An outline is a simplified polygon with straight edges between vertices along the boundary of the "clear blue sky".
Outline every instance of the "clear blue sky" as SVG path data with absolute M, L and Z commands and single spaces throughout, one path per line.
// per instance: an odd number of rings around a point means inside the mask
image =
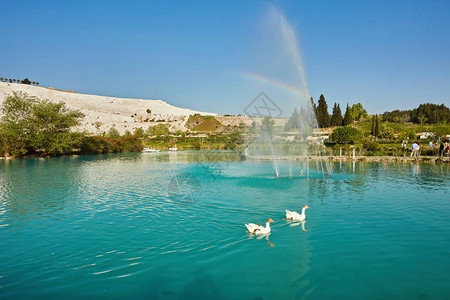
M 44 85 L 78 92 L 110 96 L 164 100 L 174 105 L 198 110 L 239 115 L 256 94 L 246 91 L 247 81 L 240 76 L 240 72 L 252 72 L 247 61 L 254 56 L 256 39 L 265 36 L 261 29 L 262 17 L 271 2 L 251 1 L 6 1 L 1 4 L 0 17 L 2 21 L 0 68 L 0 76 L 21 79 L 27 77 Z M 330 111 L 334 101 L 341 104 L 361 102 L 370 114 L 381 113 L 387 110 L 413 108 L 425 102 L 450 104 L 450 1 L 291 1 L 276 2 L 296 31 L 304 62 L 309 91 L 316 101 L 321 94 L 325 95 Z

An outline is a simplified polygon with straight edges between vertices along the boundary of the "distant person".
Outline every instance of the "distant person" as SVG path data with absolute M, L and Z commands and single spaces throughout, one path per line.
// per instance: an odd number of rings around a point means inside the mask
M 411 147 L 411 157 L 418 157 L 419 153 L 419 151 L 420 147 L 418 143 L 414 142 Z
M 402 141 L 401 147 L 402 149 L 403 155 L 407 154 L 406 153 L 407 145 L 407 141 L 403 140 Z
M 434 155 L 434 149 L 435 147 L 432 141 L 429 142 L 430 152 L 431 150 L 433 157 Z
M 300 171 L 300 176 L 304 176 L 304 172 L 302 168 Z
M 439 156 L 442 157 L 444 152 L 444 147 L 445 149 L 444 144 L 441 140 L 441 142 L 439 150 Z

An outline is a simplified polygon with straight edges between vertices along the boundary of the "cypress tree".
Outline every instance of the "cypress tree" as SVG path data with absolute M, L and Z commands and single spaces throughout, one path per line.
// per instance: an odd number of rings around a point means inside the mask
M 317 108 L 315 103 L 314 102 L 313 97 L 311 97 L 310 100 L 313 111 L 316 117 L 317 117 Z
M 287 131 L 289 131 L 293 129 L 298 129 L 300 126 L 301 118 L 300 114 L 297 109 L 298 108 L 295 108 L 291 116 L 291 117 L 286 124 L 285 129 Z
M 372 122 L 371 131 L 370 133 L 373 137 L 375 134 L 374 135 L 375 131 L 375 116 L 372 116 Z
M 317 109 L 317 113 L 316 115 L 319 127 L 321 128 L 325 128 L 330 126 L 330 116 L 328 112 L 327 104 L 325 98 L 322 93 L 319 99 Z
M 352 115 L 350 109 L 350 108 L 347 103 L 347 107 L 346 110 L 342 124 L 344 126 L 346 126 L 352 124 Z
M 343 121 L 343 119 L 341 111 L 339 104 L 334 103 L 333 112 L 331 118 L 331 126 L 341 126 Z
M 374 132 L 374 136 L 377 137 L 379 136 L 379 127 L 377 113 L 375 116 L 375 125 Z

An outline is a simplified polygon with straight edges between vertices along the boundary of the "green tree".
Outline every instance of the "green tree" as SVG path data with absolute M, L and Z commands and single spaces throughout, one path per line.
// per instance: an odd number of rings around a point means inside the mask
M 347 126 L 351 124 L 352 124 L 352 120 L 351 111 L 349 105 L 347 104 L 346 112 L 345 113 L 342 124 L 343 126 Z
M 376 113 L 375 117 L 375 121 L 374 134 L 375 137 L 379 137 L 380 132 L 379 127 L 378 117 Z
M 300 126 L 300 120 L 301 122 L 300 114 L 297 109 L 298 108 L 295 108 L 290 118 L 286 124 L 285 129 L 287 131 L 289 131 L 293 129 L 298 129 Z
M 151 126 L 147 129 L 147 134 L 150 136 L 158 136 L 167 135 L 171 132 L 170 131 L 166 124 L 157 124 L 159 125 Z
M 316 115 L 319 127 L 321 128 L 325 128 L 330 126 L 330 116 L 328 112 L 327 104 L 325 98 L 322 93 L 319 99 L 317 109 L 317 113 Z
M 443 140 L 450 131 L 450 124 L 445 124 L 441 123 L 441 124 L 434 125 L 432 128 L 432 131 L 436 136 L 442 138 Z
M 330 137 L 332 141 L 337 142 L 335 143 L 341 144 L 354 143 L 362 139 L 362 133 L 357 129 L 350 126 L 341 126 L 343 127 L 339 127 L 334 130 Z
M 371 130 L 370 135 L 374 136 L 375 134 L 375 116 L 372 116 Z
M 120 134 L 117 129 L 113 128 L 110 128 L 107 134 L 107 135 L 109 138 L 118 139 L 120 138 Z
M 274 133 L 274 120 L 267 116 L 262 120 L 260 131 L 263 136 L 268 139 L 270 139 L 273 137 Z
M 140 138 L 142 138 L 143 137 L 145 132 L 144 131 L 142 128 L 139 127 L 135 129 L 134 134 L 135 135 L 139 137 Z
M 390 127 L 384 124 L 381 124 L 380 129 L 379 137 L 381 138 L 390 139 L 394 139 L 394 130 Z
M 367 113 L 366 109 L 364 109 L 361 103 L 357 103 L 352 105 L 351 110 L 352 119 L 356 121 L 358 121 L 362 119 L 367 117 Z
M 317 108 L 315 103 L 314 102 L 313 97 L 311 97 L 310 100 L 310 104 L 313 111 L 316 116 L 317 114 Z
M 12 92 L 14 93 L 6 98 L 1 109 L 3 116 L 0 123 L 0 132 L 6 139 L 13 155 L 19 156 L 27 154 L 36 153 L 47 155 L 51 155 L 62 154 L 71 149 L 77 140 L 77 135 L 70 131 L 71 127 L 77 126 L 85 115 L 79 111 L 70 109 L 62 102 L 58 103 L 54 103 L 48 100 L 39 100 L 39 99 L 20 92 Z
M 27 84 L 30 85 L 31 83 L 31 81 L 27 78 L 26 78 L 20 82 L 23 84 Z
M 335 103 L 334 105 L 332 114 L 331 119 L 331 126 L 341 126 L 343 121 L 342 113 L 340 108 L 339 104 Z

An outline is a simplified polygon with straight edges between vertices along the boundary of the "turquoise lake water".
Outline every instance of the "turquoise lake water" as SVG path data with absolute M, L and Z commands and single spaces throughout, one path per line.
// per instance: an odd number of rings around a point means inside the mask
M 293 178 L 274 178 L 272 164 L 268 162 L 195 162 L 197 154 L 192 151 L 170 154 L 123 154 L 0 161 L 0 299 L 34 298 L 39 299 L 103 298 L 154 299 L 450 299 L 450 186 L 448 165 L 337 162 L 332 164 L 333 177 L 324 179 L 313 171 L 309 180 L 299 175 L 300 165 L 293 165 Z M 274 221 L 270 236 L 258 238 L 246 235 L 245 222 L 263 223 L 270 216 Z M 309 207 L 306 222 L 292 224 L 284 220 L 284 209 L 300 211 L 306 203 Z M 281 174 L 286 175 L 290 166 L 286 163 L 280 165 Z

